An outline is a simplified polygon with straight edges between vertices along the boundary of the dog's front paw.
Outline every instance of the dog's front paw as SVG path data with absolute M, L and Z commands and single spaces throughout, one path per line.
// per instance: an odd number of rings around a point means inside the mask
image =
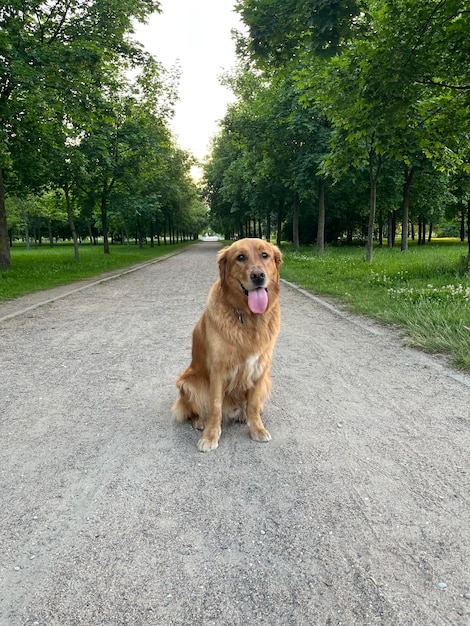
M 218 439 L 214 438 L 207 438 L 207 437 L 203 435 L 199 440 L 197 446 L 200 452 L 207 452 L 213 450 L 215 450 L 218 446 Z
M 258 428 L 250 430 L 250 435 L 253 440 L 260 442 L 267 442 L 271 440 L 271 436 L 269 432 L 264 428 L 260 427 L 262 428 Z
M 198 443 L 198 448 L 201 452 L 205 452 L 217 449 L 221 433 L 221 429 L 217 427 L 206 427 Z

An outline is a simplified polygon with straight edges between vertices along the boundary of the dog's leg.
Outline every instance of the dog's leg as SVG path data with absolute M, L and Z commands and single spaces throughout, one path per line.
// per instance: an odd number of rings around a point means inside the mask
M 198 378 L 192 374 L 191 368 L 187 368 L 177 381 L 176 384 L 180 391 L 180 395 L 172 407 L 173 418 L 179 422 L 191 421 L 193 429 L 203 430 L 208 409 L 209 389 L 209 382 L 202 378 Z
M 184 422 L 193 418 L 194 413 L 190 407 L 181 396 L 175 402 L 172 407 L 172 411 L 173 419 L 178 422 Z
M 258 380 L 253 388 L 248 391 L 247 398 L 247 422 L 251 438 L 256 441 L 263 442 L 271 441 L 271 436 L 267 429 L 265 428 L 261 418 L 261 411 L 265 400 L 269 392 L 270 384 L 269 374 L 266 374 Z
M 206 452 L 217 448 L 221 433 L 222 415 L 222 406 L 224 383 L 223 379 L 219 376 L 213 375 L 210 381 L 210 410 L 205 425 L 203 433 L 198 443 L 198 449 L 203 452 Z

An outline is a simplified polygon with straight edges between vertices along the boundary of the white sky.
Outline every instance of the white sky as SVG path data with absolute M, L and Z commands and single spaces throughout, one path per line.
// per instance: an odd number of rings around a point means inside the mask
M 172 128 L 178 144 L 182 149 L 189 150 L 196 158 L 203 160 L 209 153 L 210 140 L 218 131 L 217 121 L 224 117 L 227 105 L 233 98 L 231 91 L 221 86 L 217 76 L 236 65 L 235 44 L 231 37 L 231 28 L 242 29 L 238 15 L 233 9 L 236 0 L 161 0 L 162 13 L 153 15 L 147 25 L 136 27 L 135 38 L 169 70 L 178 59 L 182 70 L 182 75 L 179 88 L 179 100 L 176 106 Z

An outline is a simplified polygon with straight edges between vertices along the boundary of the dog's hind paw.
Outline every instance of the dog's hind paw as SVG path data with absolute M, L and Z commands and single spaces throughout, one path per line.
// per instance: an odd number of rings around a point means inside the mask
M 191 425 L 193 429 L 202 431 L 204 429 L 205 425 L 205 420 L 196 415 L 197 416 L 192 417 L 191 420 Z
M 224 410 L 223 417 L 228 420 L 238 423 L 246 423 L 247 420 L 244 406 L 233 406 L 228 409 Z

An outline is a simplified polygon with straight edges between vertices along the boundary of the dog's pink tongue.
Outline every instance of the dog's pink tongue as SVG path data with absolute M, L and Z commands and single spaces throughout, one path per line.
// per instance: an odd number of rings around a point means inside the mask
M 260 314 L 265 312 L 268 305 L 268 295 L 266 289 L 262 288 L 256 289 L 248 292 L 248 305 L 252 313 Z

